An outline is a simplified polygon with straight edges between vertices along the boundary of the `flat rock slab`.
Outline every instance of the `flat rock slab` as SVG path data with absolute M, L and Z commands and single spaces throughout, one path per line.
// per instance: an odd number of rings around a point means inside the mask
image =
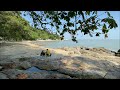
M 9 79 L 6 74 L 0 73 L 0 79 Z
M 30 73 L 37 72 L 42 72 L 44 70 L 41 70 L 36 67 L 31 67 L 25 70 L 27 72 L 32 72 Z
M 104 78 L 107 79 L 120 79 L 120 72 L 114 71 L 112 72 L 108 72 Z

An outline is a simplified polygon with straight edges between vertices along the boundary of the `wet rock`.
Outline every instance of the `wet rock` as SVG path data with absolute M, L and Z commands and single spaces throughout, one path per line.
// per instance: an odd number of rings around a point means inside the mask
M 0 79 L 10 79 L 7 77 L 8 76 L 2 73 L 0 73 Z

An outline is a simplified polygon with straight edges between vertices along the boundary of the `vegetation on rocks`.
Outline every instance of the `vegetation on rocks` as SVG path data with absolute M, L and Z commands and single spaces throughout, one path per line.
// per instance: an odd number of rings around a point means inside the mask
M 27 21 L 23 18 L 21 16 L 20 11 L 0 11 L 0 39 L 3 40 L 1 39 L 5 40 L 14 41 L 29 40 L 43 39 L 42 40 L 50 39 L 54 40 L 59 39 L 59 36 L 55 34 L 53 34 L 45 30 L 37 29 L 30 26 L 28 21 Z

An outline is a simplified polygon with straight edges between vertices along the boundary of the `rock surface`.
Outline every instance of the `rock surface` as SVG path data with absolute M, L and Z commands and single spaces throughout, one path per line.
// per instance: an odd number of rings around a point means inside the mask
M 13 46 L 7 46 L 0 48 L 0 79 L 104 79 L 120 79 L 120 57 L 117 57 L 120 55 L 115 56 L 115 53 L 119 54 L 119 49 L 118 52 L 111 51 L 101 47 L 102 48 L 94 48 L 78 47 L 68 48 L 68 47 L 56 49 L 49 49 L 53 52 L 52 57 L 46 58 L 45 56 L 44 58 L 39 56 L 39 54 L 44 48 L 38 47 L 37 45 L 29 44 L 28 42 L 26 46 L 24 41 L 24 45 L 16 44 Z
M 2 73 L 0 73 L 0 79 L 10 79 L 7 77 L 8 76 Z

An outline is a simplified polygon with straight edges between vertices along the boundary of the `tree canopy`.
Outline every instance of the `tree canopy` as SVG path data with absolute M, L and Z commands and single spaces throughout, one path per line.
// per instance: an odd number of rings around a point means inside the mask
M 39 29 L 34 28 L 30 26 L 28 21 L 27 21 L 23 18 L 21 16 L 21 12 L 19 11 L 0 11 L 0 38 L 2 37 L 3 40 L 16 41 L 27 40 L 31 40 L 41 39 L 43 40 L 50 39 L 54 40 L 59 39 L 61 38 L 56 34 L 54 34 L 45 30 Z
M 110 29 L 112 29 L 118 27 L 117 23 L 116 22 L 113 17 L 114 16 L 111 16 L 110 12 L 106 11 L 103 13 L 101 14 L 106 14 L 107 16 L 108 17 L 100 18 L 98 17 L 101 15 L 98 15 L 98 11 L 25 11 L 24 13 L 26 16 L 26 13 L 30 15 L 32 18 L 34 23 L 34 27 L 39 28 L 37 27 L 41 27 L 45 29 L 47 28 L 48 29 L 47 25 L 49 25 L 56 28 L 56 32 L 61 36 L 61 40 L 65 39 L 64 38 L 64 33 L 67 32 L 71 34 L 72 38 L 73 41 L 77 42 L 76 37 L 77 36 L 75 36 L 78 31 L 82 31 L 80 32 L 85 34 L 83 35 L 89 34 L 92 38 L 93 34 L 94 31 L 96 36 L 100 36 L 100 34 L 104 34 L 105 37 L 108 37 L 108 35 L 107 35 Z M 101 32 L 99 31 L 98 30 L 98 29 L 102 31 Z

